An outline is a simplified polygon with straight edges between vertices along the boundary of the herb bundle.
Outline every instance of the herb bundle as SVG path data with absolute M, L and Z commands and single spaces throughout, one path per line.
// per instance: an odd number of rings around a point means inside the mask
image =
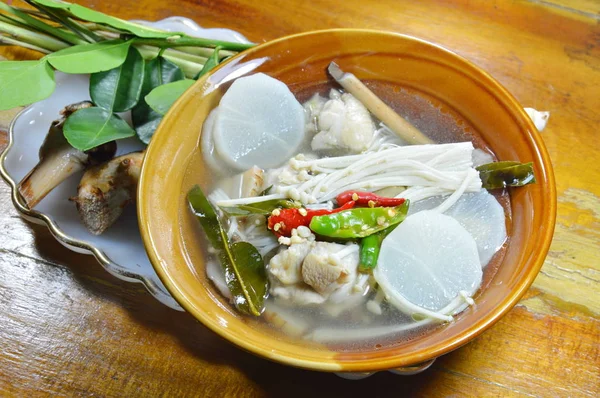
M 0 2 L 0 44 L 21 46 L 47 55 L 36 61 L 0 61 L 0 111 L 37 102 L 51 95 L 55 87 L 54 70 L 72 74 L 90 74 L 90 95 L 95 107 L 82 109 L 69 116 L 64 125 L 64 134 L 70 145 L 84 152 L 106 142 L 137 135 L 142 142 L 148 143 L 162 116 L 176 99 L 197 79 L 225 59 L 253 45 L 192 37 L 181 33 L 168 32 L 122 20 L 76 4 L 53 0 L 25 0 L 30 7 L 22 8 Z M 133 128 L 116 114 L 127 111 L 132 111 Z

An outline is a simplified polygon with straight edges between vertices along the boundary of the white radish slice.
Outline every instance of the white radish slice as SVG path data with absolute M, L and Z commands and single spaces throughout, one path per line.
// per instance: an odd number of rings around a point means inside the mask
M 443 214 L 445 214 L 454 218 L 472 235 L 476 243 L 482 267 L 487 265 L 495 253 L 499 250 L 506 240 L 507 236 L 506 232 L 505 217 L 504 209 L 498 202 L 495 197 L 486 190 L 482 188 L 479 192 L 463 194 L 459 200 Z M 427 210 L 435 208 L 444 201 L 446 197 L 438 196 L 416 202 L 411 202 L 408 214 L 414 214 L 423 210 Z
M 230 166 L 240 170 L 245 170 L 255 165 L 261 168 L 272 168 L 281 165 L 297 151 L 304 137 L 305 119 L 303 108 L 283 82 L 261 73 L 237 79 L 225 93 L 219 104 L 219 111 L 214 122 L 213 136 L 217 153 Z
M 482 279 L 482 272 L 475 242 L 470 234 L 453 218 L 434 211 L 422 211 L 408 217 L 395 229 L 383 241 L 377 266 L 374 271 L 374 276 L 389 302 L 407 314 L 421 314 L 428 317 L 445 321 L 449 321 L 453 318 L 445 311 L 451 303 L 461 296 L 472 296 L 480 286 Z

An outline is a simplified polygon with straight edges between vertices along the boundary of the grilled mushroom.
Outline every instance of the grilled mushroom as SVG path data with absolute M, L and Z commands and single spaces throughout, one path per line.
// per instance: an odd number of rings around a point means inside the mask
M 74 148 L 68 143 L 63 134 L 63 125 L 68 116 L 80 109 L 91 107 L 92 103 L 87 101 L 66 106 L 60 113 L 62 118 L 53 122 L 39 151 L 39 162 L 22 180 L 18 186 L 19 192 L 25 200 L 28 207 L 32 209 L 53 189 L 70 176 L 79 171 L 84 170 L 87 166 L 101 163 L 113 157 L 116 151 L 116 142 L 112 141 L 87 151 L 83 152 Z

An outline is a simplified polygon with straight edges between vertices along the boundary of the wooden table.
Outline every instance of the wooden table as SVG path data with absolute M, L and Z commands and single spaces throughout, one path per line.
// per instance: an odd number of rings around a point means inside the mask
M 473 0 L 377 1 L 291 0 L 271 1 L 225 0 L 220 1 L 140 0 L 133 2 L 86 0 L 79 3 L 127 19 L 159 19 L 175 14 L 189 17 L 206 27 L 230 27 L 258 43 L 300 31 L 337 27 L 355 27 L 392 30 L 434 41 L 455 51 L 484 68 L 509 89 L 523 105 L 551 111 L 550 123 L 543 134 L 555 167 L 558 195 L 558 215 L 555 237 L 543 269 L 524 299 L 490 330 L 466 346 L 439 359 L 428 372 L 408 378 L 383 372 L 356 383 L 330 375 L 294 369 L 259 359 L 223 341 L 186 314 L 169 309 L 152 298 L 142 287 L 123 282 L 107 274 L 90 256 L 74 254 L 57 243 L 44 227 L 34 226 L 22 220 L 12 206 L 7 185 L 0 186 L 0 396 L 31 396 L 53 394 L 72 396 L 309 396 L 317 393 L 339 396 L 598 396 L 600 392 L 600 152 L 600 3 L 596 0 L 495 1 Z M 18 59 L 32 55 L 19 50 L 1 49 L 4 57 Z M 6 145 L 6 134 L 0 134 L 0 149 Z

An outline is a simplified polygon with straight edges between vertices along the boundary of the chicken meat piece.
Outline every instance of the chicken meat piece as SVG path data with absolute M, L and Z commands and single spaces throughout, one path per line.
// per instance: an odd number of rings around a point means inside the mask
M 303 281 L 301 269 L 304 260 L 311 250 L 312 244 L 308 242 L 296 244 L 291 245 L 286 249 L 281 251 L 270 260 L 268 270 L 270 275 L 278 279 L 279 282 L 286 285 L 295 284 Z
M 312 150 L 337 150 L 341 149 L 348 150 L 354 153 L 360 153 L 368 149 L 373 139 L 376 130 L 375 125 L 368 110 L 351 94 L 345 93 L 339 98 L 333 98 L 326 102 L 317 116 L 317 126 L 319 131 L 314 137 L 311 144 Z
M 260 167 L 254 166 L 242 174 L 241 181 L 241 190 L 240 197 L 254 197 L 259 195 L 262 191 L 264 176 L 264 172 Z
M 222 178 L 219 182 L 219 187 L 227 196 L 229 198 L 254 197 L 259 195 L 263 191 L 264 173 L 263 169 L 256 166 L 254 166 L 242 173 L 237 174 L 227 178 Z
M 310 99 L 303 104 L 304 112 L 305 110 L 306 127 L 305 129 L 308 134 L 316 134 L 318 131 L 318 120 L 317 115 L 322 111 L 324 104 L 328 101 L 328 97 L 323 97 L 317 93 L 313 95 Z
M 337 254 L 347 250 L 349 246 L 334 243 L 322 242 L 317 242 L 304 260 L 301 271 L 304 282 L 310 286 L 323 296 L 328 297 L 333 292 L 341 286 L 353 282 L 356 276 L 356 272 L 359 260 L 357 251 L 352 251 L 350 254 L 342 255 Z
M 304 241 L 306 242 L 291 244 L 288 248 L 281 251 L 269 261 L 268 273 L 271 284 L 270 293 L 279 300 L 291 305 L 315 305 L 331 302 L 333 306 L 337 306 L 341 303 L 357 303 L 361 302 L 368 285 L 358 277 L 357 269 L 359 260 L 358 255 L 357 245 L 346 245 L 324 242 Z M 345 305 L 340 310 L 332 309 L 336 314 L 349 307 Z

